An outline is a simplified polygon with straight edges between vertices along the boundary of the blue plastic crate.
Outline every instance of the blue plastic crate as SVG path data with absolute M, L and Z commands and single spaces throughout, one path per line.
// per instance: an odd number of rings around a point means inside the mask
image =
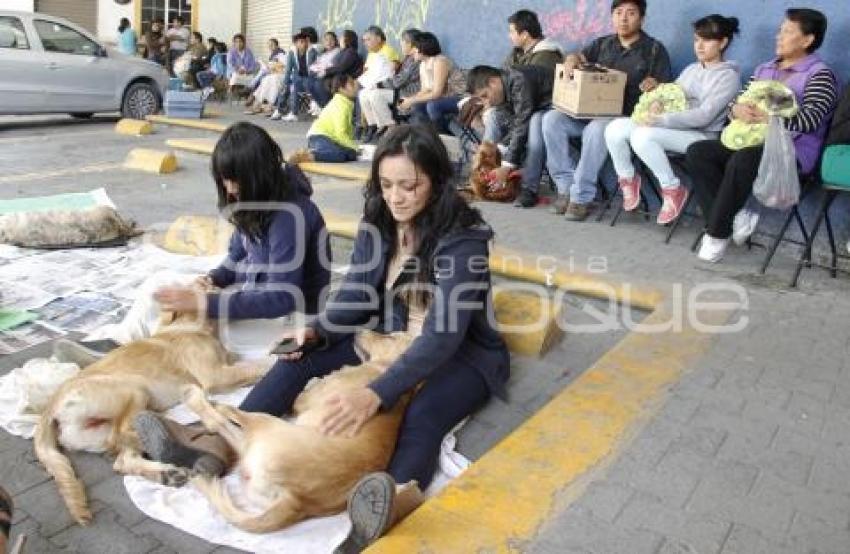
M 170 78 L 168 88 L 169 91 L 181 91 L 183 86 L 183 80 L 180 78 Z
M 166 115 L 170 117 L 188 118 L 197 119 L 202 117 L 204 105 L 204 102 L 200 91 L 167 91 L 164 106 Z

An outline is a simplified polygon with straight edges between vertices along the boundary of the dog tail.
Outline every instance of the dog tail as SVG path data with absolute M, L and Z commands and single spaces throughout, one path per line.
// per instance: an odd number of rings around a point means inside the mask
M 58 444 L 58 422 L 55 420 L 51 406 L 43 412 L 35 431 L 34 446 L 36 456 L 56 482 L 59 492 L 72 516 L 81 525 L 87 525 L 92 520 L 92 514 L 88 507 L 84 485 L 76 476 L 70 461 L 61 451 Z
M 279 530 L 303 520 L 308 515 L 301 510 L 300 503 L 294 496 L 284 491 L 279 499 L 261 514 L 253 514 L 245 511 L 236 506 L 221 480 L 216 478 L 195 477 L 192 482 L 229 523 L 244 531 L 252 533 L 266 533 Z

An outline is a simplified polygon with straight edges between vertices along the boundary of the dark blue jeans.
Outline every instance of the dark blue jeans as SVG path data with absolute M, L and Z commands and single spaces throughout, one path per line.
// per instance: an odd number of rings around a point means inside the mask
M 312 135 L 308 137 L 308 147 L 317 162 L 341 163 L 344 162 L 356 161 L 358 156 L 357 151 L 340 145 L 323 135 Z
M 483 406 L 490 397 L 488 386 L 477 370 L 467 365 L 450 361 L 431 375 L 411 400 L 401 425 L 395 450 L 387 470 L 397 483 L 404 483 L 415 479 L 423 490 L 430 484 L 437 467 L 443 437 L 462 420 Z M 253 388 L 240 407 L 244 411 L 265 413 L 280 416 L 290 413 L 295 400 L 310 379 L 327 375 L 345 365 L 356 365 L 360 363 L 353 347 L 353 339 L 347 339 L 332 346 L 326 350 L 313 352 L 305 358 L 296 362 L 278 361 L 258 384 Z
M 308 80 L 308 89 L 314 100 L 318 103 L 321 108 L 325 107 L 331 98 L 331 94 L 325 84 L 324 80 L 319 78 L 309 77 Z
M 412 110 L 415 114 L 414 118 L 418 120 L 427 120 L 433 123 L 440 133 L 448 133 L 448 121 L 451 116 L 459 113 L 458 104 L 461 98 L 458 96 L 447 96 L 414 105 Z

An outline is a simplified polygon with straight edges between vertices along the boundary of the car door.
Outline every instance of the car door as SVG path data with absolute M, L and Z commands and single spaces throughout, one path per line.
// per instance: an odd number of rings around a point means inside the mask
M 46 99 L 44 89 L 39 82 L 38 74 L 42 65 L 38 63 L 41 54 L 33 48 L 33 43 L 27 35 L 23 22 L 17 16 L 3 15 L 0 19 L 0 113 L 29 113 L 41 110 Z
M 45 66 L 48 72 L 46 94 L 50 111 L 59 112 L 77 112 L 111 111 L 119 107 L 116 90 L 117 75 L 106 57 L 105 49 L 95 41 L 76 30 L 62 23 L 45 19 L 33 19 L 33 26 L 44 51 Z

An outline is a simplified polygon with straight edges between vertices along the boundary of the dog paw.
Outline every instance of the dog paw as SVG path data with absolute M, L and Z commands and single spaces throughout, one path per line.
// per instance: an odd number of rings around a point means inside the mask
M 160 481 L 162 485 L 178 488 L 184 486 L 189 480 L 191 476 L 189 470 L 185 468 L 173 468 L 171 469 L 163 470 L 160 474 Z

